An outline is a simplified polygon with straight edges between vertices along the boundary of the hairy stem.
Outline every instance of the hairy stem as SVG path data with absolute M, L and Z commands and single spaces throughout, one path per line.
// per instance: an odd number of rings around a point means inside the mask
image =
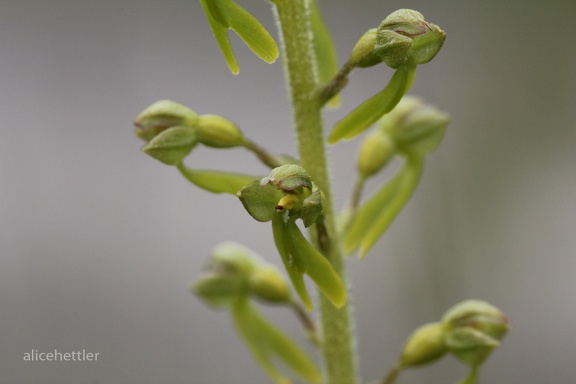
M 324 104 L 336 95 L 347 85 L 348 81 L 348 76 L 353 69 L 353 65 L 349 62 L 347 62 L 332 79 L 332 80 L 325 84 L 320 88 L 319 95 L 321 103 Z
M 265 165 L 271 168 L 275 168 L 280 166 L 284 164 L 282 160 L 275 156 L 269 153 L 263 148 L 253 141 L 251 140 L 246 140 L 244 147 L 253 152 L 260 161 Z
M 317 93 L 318 81 L 316 73 L 316 61 L 313 53 L 309 20 L 309 0 L 273 0 L 281 35 L 284 65 L 294 117 L 298 148 L 302 167 L 307 170 L 324 195 L 323 219 L 314 231 L 314 243 L 330 261 L 339 275 L 346 281 L 344 257 L 336 231 L 335 219 L 325 149 L 321 111 L 322 102 Z M 354 384 L 357 382 L 354 343 L 348 303 L 341 309 L 336 308 L 320 294 L 320 310 L 322 337 L 322 350 L 325 368 L 325 384 Z

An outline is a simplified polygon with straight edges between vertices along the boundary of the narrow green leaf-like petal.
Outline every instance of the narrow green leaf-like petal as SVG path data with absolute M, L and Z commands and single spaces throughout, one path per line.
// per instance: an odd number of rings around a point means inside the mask
M 332 144 L 342 139 L 350 139 L 358 135 L 366 130 L 385 114 L 391 111 L 398 103 L 410 87 L 413 81 L 416 69 L 416 65 L 410 62 L 397 69 L 387 85 L 384 89 L 360 105 L 336 124 L 327 141 Z
M 217 193 L 226 193 L 236 195 L 239 190 L 247 184 L 259 178 L 254 176 L 210 170 L 193 170 L 181 164 L 177 166 L 180 172 L 184 177 L 197 186 L 210 192 Z
M 327 83 L 335 76 L 338 71 L 338 59 L 336 49 L 330 32 L 321 14 L 317 0 L 310 1 L 310 19 L 313 36 L 313 46 L 318 65 L 318 75 L 320 83 Z M 332 108 L 336 108 L 340 106 L 341 99 L 339 93 L 328 102 L 328 106 Z
M 258 362 L 276 383 L 289 383 L 290 381 L 281 374 L 271 360 L 275 357 L 281 361 L 303 380 L 310 383 L 319 383 L 321 379 L 321 374 L 313 360 L 307 355 L 305 351 L 266 319 L 250 304 L 248 300 L 239 300 L 234 307 L 232 313 L 235 326 Z
M 344 237 L 344 245 L 345 253 L 348 254 L 355 252 L 359 247 L 365 235 L 377 219 L 382 209 L 388 205 L 390 201 L 397 192 L 405 172 L 400 171 L 397 175 L 381 188 L 365 202 L 361 206 L 346 229 Z
M 284 220 L 282 214 L 277 214 L 272 220 L 272 225 L 274 241 L 293 286 L 304 305 L 309 311 L 312 310 L 312 302 L 305 285 L 303 277 L 304 271 L 303 267 L 296 265 L 294 258 L 290 254 L 285 233 L 286 233 Z
M 213 3 L 207 0 L 200 0 L 216 40 L 224 56 L 230 71 L 234 74 L 239 74 L 239 67 L 236 60 L 229 40 L 228 31 L 228 27 L 217 6 Z
M 346 302 L 346 291 L 343 282 L 330 263 L 303 235 L 294 220 L 290 220 L 287 224 L 286 232 L 288 247 L 297 264 L 303 265 L 305 272 L 316 284 L 321 291 L 337 308 L 341 308 Z
M 423 166 L 423 160 L 419 157 L 408 157 L 406 166 L 401 171 L 405 173 L 399 186 L 397 191 L 387 205 L 381 208 L 378 218 L 374 221 L 373 226 L 370 227 L 363 238 L 360 247 L 360 256 L 362 259 L 387 229 L 398 214 L 406 204 L 412 195 L 417 185 L 421 175 Z
M 273 63 L 279 55 L 279 50 L 274 39 L 256 18 L 233 1 L 229 1 L 219 0 L 222 11 L 226 18 L 231 29 L 235 31 L 255 54 L 264 61 L 268 63 Z

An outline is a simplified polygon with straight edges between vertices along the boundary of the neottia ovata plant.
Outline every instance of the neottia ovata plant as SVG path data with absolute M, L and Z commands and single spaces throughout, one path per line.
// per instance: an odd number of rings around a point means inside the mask
M 446 35 L 440 27 L 429 22 L 416 10 L 402 9 L 387 15 L 379 26 L 367 30 L 352 49 L 348 61 L 339 68 L 331 36 L 321 15 L 317 0 L 270 0 L 278 27 L 280 48 L 259 21 L 233 0 L 199 0 L 231 73 L 237 74 L 239 70 L 228 35 L 230 29 L 237 33 L 251 50 L 265 62 L 272 63 L 280 56 L 283 60 L 297 140 L 298 159 L 273 154 L 256 143 L 237 124 L 222 116 L 198 113 L 174 101 L 159 101 L 146 108 L 136 119 L 136 135 L 146 142 L 143 151 L 161 162 L 174 167 L 193 184 L 207 191 L 232 195 L 256 221 L 271 223 L 274 242 L 285 269 L 285 275 L 272 264 L 240 244 L 225 242 L 215 247 L 206 270 L 191 286 L 191 290 L 210 306 L 229 310 L 236 329 L 257 362 L 275 383 L 289 383 L 291 375 L 306 383 L 359 384 L 355 346 L 344 262 L 346 255 L 357 254 L 364 258 L 409 200 L 421 177 L 426 156 L 439 145 L 450 119 L 448 115 L 419 98 L 406 95 L 412 84 L 418 66 L 430 62 L 442 48 Z M 461 383 L 477 383 L 480 366 L 498 345 L 508 328 L 507 318 L 496 307 L 481 301 L 469 300 L 450 308 L 441 319 L 416 329 L 408 339 L 396 363 L 390 362 L 390 371 L 382 373 L 382 384 L 395 383 L 402 369 L 431 363 L 450 353 L 470 367 L 470 374 Z M 322 114 L 327 105 L 337 106 L 351 71 L 378 65 L 390 67 L 394 72 L 381 90 L 353 109 L 325 135 Z M 355 138 L 368 130 L 358 148 L 356 179 L 349 204 L 339 213 L 334 210 L 325 146 Z M 252 175 L 189 168 L 183 161 L 199 145 L 217 149 L 241 147 L 254 153 L 257 159 L 270 168 L 269 175 Z M 294 311 L 311 343 L 317 348 L 323 360 L 320 365 L 296 343 L 261 314 L 256 303 L 282 305 Z M 404 163 L 394 176 L 369 197 L 363 197 L 364 184 L 395 158 L 400 158 Z M 311 280 L 319 291 L 317 303 L 311 298 L 304 278 Z M 309 315 L 317 310 L 319 324 Z M 287 369 L 277 368 L 280 361 Z

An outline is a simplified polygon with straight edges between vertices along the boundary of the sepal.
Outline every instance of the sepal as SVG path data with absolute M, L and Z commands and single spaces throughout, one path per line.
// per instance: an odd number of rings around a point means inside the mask
M 261 185 L 260 181 L 256 180 L 247 184 L 239 190 L 237 195 L 247 212 L 256 220 L 260 222 L 267 222 L 272 220 L 276 213 L 276 208 L 278 203 L 284 195 L 283 193 L 269 184 Z
M 162 131 L 155 136 L 149 143 L 142 148 L 142 151 L 167 165 L 176 165 L 182 162 L 184 158 L 188 155 L 196 145 L 198 141 L 194 129 L 187 126 L 175 126 Z
M 298 188 L 304 187 L 310 190 L 312 189 L 312 182 L 310 176 L 306 170 L 300 166 L 295 164 L 285 164 L 272 170 L 268 176 L 261 179 L 260 184 L 263 185 L 271 184 L 278 189 L 287 192 L 293 191 Z

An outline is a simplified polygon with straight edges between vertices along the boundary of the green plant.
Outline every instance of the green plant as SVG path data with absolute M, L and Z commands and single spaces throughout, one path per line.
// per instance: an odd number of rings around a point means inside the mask
M 359 39 L 346 63 L 338 70 L 334 46 L 315 0 L 271 0 L 282 44 L 279 50 L 272 37 L 256 19 L 232 0 L 200 0 L 218 44 L 232 73 L 237 74 L 239 69 L 228 38 L 228 29 L 235 31 L 255 54 L 268 63 L 274 62 L 281 52 L 293 111 L 299 159 L 272 154 L 246 136 L 236 124 L 221 116 L 201 115 L 184 106 L 169 100 L 160 101 L 145 109 L 136 119 L 136 134 L 147 142 L 142 150 L 165 164 L 174 166 L 193 184 L 210 192 L 236 195 L 249 214 L 258 222 L 271 222 L 274 241 L 296 296 L 278 269 L 241 245 L 229 242 L 219 245 L 212 253 L 208 270 L 191 286 L 191 290 L 212 307 L 229 309 L 237 330 L 258 362 L 275 383 L 291 382 L 274 364 L 278 359 L 303 381 L 311 383 L 353 384 L 358 382 L 353 331 L 351 324 L 344 257 L 357 251 L 362 259 L 386 230 L 410 198 L 421 176 L 426 155 L 438 146 L 449 122 L 449 116 L 417 98 L 405 96 L 413 81 L 417 67 L 432 60 L 444 43 L 446 34 L 416 11 L 404 9 L 392 13 L 376 28 L 370 29 Z M 487 303 L 470 300 L 455 306 L 439 322 L 423 325 L 409 338 L 396 365 L 383 379 L 383 383 L 395 383 L 400 370 L 433 362 L 450 352 L 471 367 L 470 375 L 463 383 L 476 383 L 479 367 L 507 331 L 507 320 L 499 310 Z M 358 172 L 350 204 L 337 215 L 334 209 L 326 156 L 322 114 L 326 105 L 337 106 L 351 70 L 382 64 L 396 70 L 381 92 L 366 100 L 335 125 L 327 139 L 329 144 L 354 138 L 374 126 L 361 143 L 358 154 Z M 197 145 L 220 149 L 244 147 L 271 169 L 270 174 L 257 176 L 188 168 L 183 161 Z M 259 313 L 253 301 L 285 306 L 295 312 L 310 339 L 323 355 L 323 372 L 301 348 Z M 365 181 L 381 171 L 393 158 L 403 158 L 404 166 L 370 198 L 362 199 Z M 321 293 L 316 304 L 311 299 L 304 281 L 305 274 L 313 281 Z M 309 315 L 315 306 L 319 310 L 320 324 L 316 325 Z M 309 229 L 309 239 L 302 233 L 301 225 Z

